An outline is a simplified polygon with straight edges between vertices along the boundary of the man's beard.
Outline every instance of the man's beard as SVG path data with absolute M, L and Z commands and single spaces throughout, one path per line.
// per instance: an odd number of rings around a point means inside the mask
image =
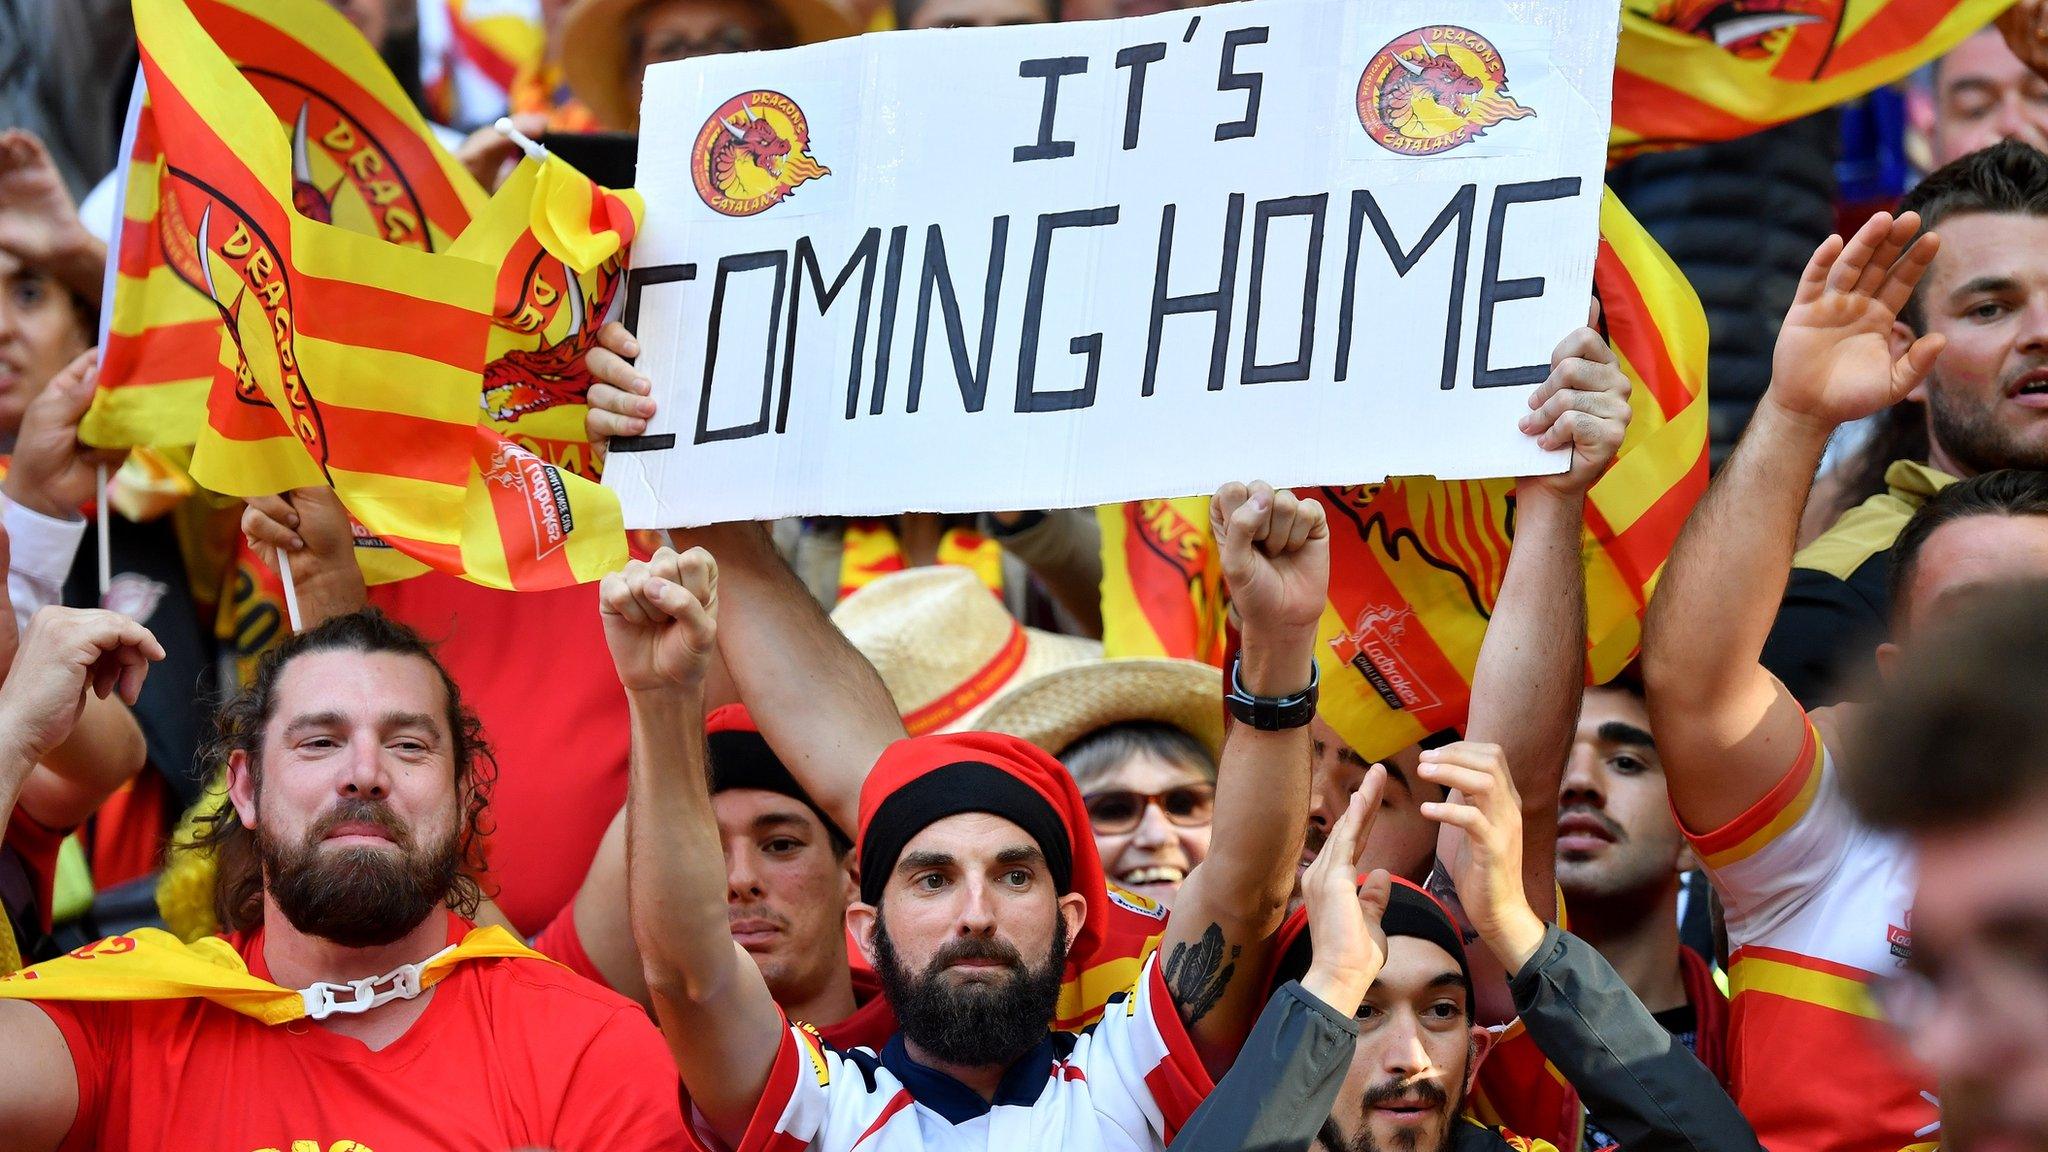
M 1055 910 L 1053 944 L 1044 966 L 1031 970 L 1011 945 L 985 937 L 958 938 L 943 946 L 921 973 L 913 974 L 903 967 L 879 913 L 875 925 L 876 971 L 905 1038 L 931 1058 L 947 1064 L 972 1066 L 1011 1065 L 1048 1035 L 1057 1007 L 1069 941 L 1065 921 Z M 945 978 L 948 965 L 967 959 L 993 961 L 1006 967 L 1008 975 L 997 984 L 958 984 Z
M 2020 375 L 2040 369 L 2041 363 L 2028 362 L 2000 379 L 1991 406 L 1987 408 L 1950 397 L 1938 378 L 1931 380 L 1926 392 L 1934 441 L 1953 459 L 1973 475 L 2007 468 L 2048 470 L 2048 452 L 2026 442 L 2015 429 L 2000 421 L 1996 403 L 2006 397 L 2010 383 Z
M 1443 1119 L 1443 1126 L 1436 1147 L 1427 1152 L 1449 1152 L 1454 1145 L 1460 1117 L 1465 1108 L 1466 1092 L 1461 1078 L 1455 1099 L 1451 1101 L 1444 1089 L 1433 1081 L 1421 1081 L 1411 1086 L 1394 1083 L 1375 1085 L 1364 1092 L 1357 1130 L 1346 1140 L 1334 1117 L 1325 1120 L 1315 1143 L 1326 1152 L 1421 1152 L 1413 1139 L 1397 1138 L 1392 1149 L 1384 1148 L 1373 1137 L 1368 1119 L 1373 1108 L 1386 1101 L 1409 1095 L 1419 1096 L 1438 1109 Z M 1468 1050 L 1468 1067 L 1478 1053 L 1474 1044 Z M 1448 1100 L 1451 1106 L 1446 1110 L 1442 1107 Z
M 272 838 L 260 824 L 256 831 L 267 892 L 295 929 L 352 948 L 389 945 L 419 926 L 447 898 L 458 872 L 460 856 L 454 833 L 427 849 L 416 848 L 409 828 L 382 803 L 355 798 L 343 800 L 294 846 Z M 322 852 L 321 843 L 336 826 L 355 822 L 375 824 L 393 839 L 397 853 L 366 846 Z

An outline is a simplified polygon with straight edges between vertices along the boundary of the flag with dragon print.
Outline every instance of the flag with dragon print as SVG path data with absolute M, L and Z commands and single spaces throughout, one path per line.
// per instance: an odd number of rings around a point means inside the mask
M 2012 0 L 1623 0 L 1613 97 L 1609 158 L 1618 160 L 1639 152 L 1736 138 L 1842 103 L 1902 78 L 1940 56 L 1999 15 Z
M 1322 682 L 1320 713 L 1356 751 L 1379 760 L 1437 731 L 1463 726 L 1477 656 L 1505 569 L 1515 524 L 1512 480 L 1448 481 L 1397 477 L 1379 485 L 1298 490 L 1323 502 L 1331 515 L 1332 579 L 1317 646 Z M 1597 684 L 1618 674 L 1639 649 L 1641 614 L 1676 535 L 1707 482 L 1706 374 L 1707 326 L 1699 300 L 1682 274 L 1611 192 L 1603 192 L 1594 287 L 1602 306 L 1604 332 L 1633 388 L 1631 424 L 1617 461 L 1590 492 L 1582 547 L 1588 595 L 1587 676 Z M 1174 656 L 1222 663 L 1227 621 L 1204 500 L 1147 501 L 1102 509 L 1104 643 L 1107 656 Z
M 165 257 L 216 312 L 235 379 L 215 388 L 192 468 L 195 480 L 217 491 L 246 496 L 320 484 L 332 486 L 361 526 L 357 550 L 367 572 L 403 576 L 430 567 L 498 588 L 543 588 L 590 580 L 624 562 L 626 546 L 615 497 L 584 476 L 556 465 L 486 421 L 480 401 L 494 364 L 519 351 L 537 356 L 589 335 L 589 300 L 604 300 L 638 222 L 638 197 L 601 190 L 561 161 L 527 162 L 442 251 L 400 244 L 329 223 L 308 211 L 293 142 L 302 135 L 279 123 L 258 91 L 209 36 L 189 6 L 215 0 L 138 0 L 136 11 L 152 114 L 163 153 L 157 214 Z M 513 374 L 532 390 L 517 417 L 553 406 L 575 386 L 556 366 L 555 359 L 518 361 Z M 591 276 L 569 291 L 564 276 Z M 529 234 L 550 259 L 535 257 Z

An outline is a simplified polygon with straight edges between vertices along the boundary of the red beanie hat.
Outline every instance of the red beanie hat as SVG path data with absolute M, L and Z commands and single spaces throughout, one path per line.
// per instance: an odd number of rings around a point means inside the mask
M 744 705 L 735 703 L 716 708 L 705 719 L 708 760 L 709 791 L 714 795 L 732 789 L 754 789 L 780 794 L 798 800 L 811 810 L 825 828 L 835 853 L 842 855 L 852 846 L 846 834 L 806 791 L 766 741 Z
M 885 749 L 862 785 L 859 809 L 861 900 L 878 906 L 885 883 L 905 845 L 924 828 L 947 816 L 972 812 L 997 815 L 1018 824 L 1038 843 L 1061 893 L 1074 892 L 1086 898 L 1083 924 L 1070 942 L 1070 956 L 1091 956 L 1106 932 L 1107 886 L 1082 797 L 1068 770 L 1047 752 L 1018 737 L 988 731 L 924 735 L 895 742 Z

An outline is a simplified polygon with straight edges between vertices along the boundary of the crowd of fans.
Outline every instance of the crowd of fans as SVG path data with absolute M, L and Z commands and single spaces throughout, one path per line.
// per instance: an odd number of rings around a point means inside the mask
M 498 593 L 438 575 L 367 588 L 346 511 L 325 487 L 239 502 L 151 490 L 146 466 L 80 443 L 116 190 L 110 171 L 136 49 L 121 2 L 0 0 L 0 549 L 8 611 L 0 611 L 0 1148 L 519 1148 L 1271 1150 L 2048 1148 L 2048 300 L 2048 30 L 2029 2 L 1914 80 L 1911 152 L 1924 169 L 1901 200 L 1818 244 L 1775 331 L 1768 385 L 1679 539 L 1647 609 L 1641 658 L 1611 684 L 1582 688 L 1585 498 L 1629 425 L 1628 381 L 1595 329 L 1564 333 L 1519 430 L 1572 456 L 1566 473 L 1516 480 L 1515 539 L 1461 729 L 1371 762 L 1318 716 L 1313 647 L 1332 572 L 1324 508 L 1251 478 L 1216 491 L 1209 512 L 1239 643 L 1228 664 L 1103 657 L 1098 521 L 1085 509 L 681 528 L 597 586 Z M 530 133 L 632 133 L 644 69 L 683 56 L 784 47 L 876 29 L 1018 24 L 1153 12 L 1167 0 L 336 0 L 487 185 L 518 155 L 487 123 L 505 112 Z M 631 332 L 611 322 L 589 354 L 589 440 L 641 434 L 656 411 Z M 248 635 L 217 559 L 239 536 L 264 565 L 289 558 L 301 625 Z M 91 513 L 112 501 L 112 580 L 95 586 Z M 847 561 L 881 545 L 882 571 Z

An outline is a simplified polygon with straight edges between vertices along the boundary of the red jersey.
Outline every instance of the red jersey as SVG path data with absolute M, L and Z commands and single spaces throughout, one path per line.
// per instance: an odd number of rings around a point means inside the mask
M 595 583 L 535 593 L 492 590 L 436 572 L 370 589 L 370 602 L 438 644 L 437 654 L 480 719 L 499 768 L 489 810 L 491 830 L 487 851 L 496 902 L 522 935 L 532 936 L 571 901 L 613 816 L 625 801 L 630 731 L 626 700 L 603 637 Z
M 517 958 L 463 962 L 436 985 L 423 1013 L 402 1036 L 379 1052 L 307 1020 L 269 1026 L 203 999 L 121 1002 L 35 1001 L 60 1028 L 75 1066 L 80 1107 L 63 1149 L 111 1152 L 205 1148 L 229 1152 L 298 1147 L 498 1152 L 528 1146 L 558 1150 L 675 1149 L 686 1146 L 677 1079 L 662 1037 L 637 1007 L 555 965 Z M 269 980 L 260 931 L 229 937 L 254 976 Z M 468 926 L 450 915 L 450 944 L 460 941 Z

